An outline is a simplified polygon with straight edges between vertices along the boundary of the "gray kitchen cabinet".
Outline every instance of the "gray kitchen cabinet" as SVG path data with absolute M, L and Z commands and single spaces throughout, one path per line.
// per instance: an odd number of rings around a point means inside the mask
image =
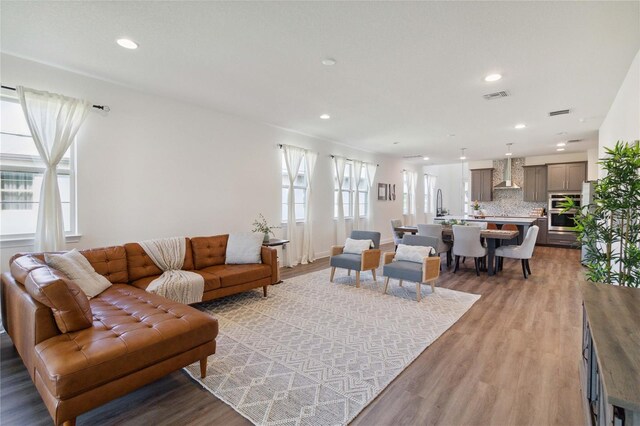
M 525 166 L 524 169 L 523 197 L 523 201 L 536 202 L 547 202 L 547 165 L 541 165 L 539 166 Z
M 536 225 L 540 228 L 539 229 L 536 241 L 536 245 L 544 245 L 548 244 L 548 217 L 542 217 L 537 219 Z
M 576 163 L 553 164 L 547 165 L 547 187 L 548 191 L 581 191 L 582 185 L 586 178 L 586 162 L 578 162 Z
M 476 169 L 471 171 L 471 201 L 492 201 L 493 179 L 493 169 Z

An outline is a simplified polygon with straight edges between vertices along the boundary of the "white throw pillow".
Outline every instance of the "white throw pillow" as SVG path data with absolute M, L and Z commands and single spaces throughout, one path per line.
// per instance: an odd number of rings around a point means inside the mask
M 367 250 L 374 246 L 372 239 L 361 240 L 357 240 L 348 238 L 347 239 L 344 246 L 343 253 L 356 254 L 360 255 L 365 250 Z
M 225 264 L 251 264 L 262 263 L 261 256 L 261 248 L 264 237 L 264 233 L 240 233 L 236 234 L 230 234 L 227 242 Z
M 424 258 L 436 252 L 432 247 L 424 246 L 412 246 L 403 244 L 399 244 L 396 251 L 395 260 L 400 261 L 406 261 L 411 262 L 422 263 Z
M 101 293 L 112 285 L 108 279 L 97 273 L 90 263 L 77 249 L 75 249 L 63 254 L 51 254 L 45 253 L 45 262 L 51 267 L 63 273 L 78 286 L 85 293 L 88 298 L 92 298 Z

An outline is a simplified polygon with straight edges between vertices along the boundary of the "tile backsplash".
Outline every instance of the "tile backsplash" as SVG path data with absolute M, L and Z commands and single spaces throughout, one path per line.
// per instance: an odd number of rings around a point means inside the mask
M 519 189 L 499 189 L 493 191 L 493 201 L 481 202 L 481 209 L 486 211 L 487 215 L 528 216 L 531 211 L 535 208 L 545 207 L 545 203 L 537 202 L 527 202 L 523 201 L 524 166 L 525 158 L 512 158 L 512 181 L 521 188 Z M 506 158 L 505 160 L 493 160 L 493 184 L 494 186 L 503 181 L 504 172 L 507 162 Z

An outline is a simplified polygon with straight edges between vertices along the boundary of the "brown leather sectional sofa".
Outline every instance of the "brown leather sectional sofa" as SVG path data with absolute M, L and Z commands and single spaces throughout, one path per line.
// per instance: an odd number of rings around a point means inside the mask
M 89 301 L 79 288 L 62 274 L 44 264 L 42 254 L 19 254 L 11 259 L 11 272 L 2 274 L 2 318 L 4 327 L 11 338 L 56 425 L 73 425 L 77 416 L 194 362 L 200 361 L 202 377 L 206 374 L 206 358 L 215 352 L 218 323 L 214 318 L 189 306 L 143 291 L 161 272 L 136 242 L 119 246 L 81 251 L 97 272 L 106 277 L 114 285 Z M 224 265 L 228 235 L 188 239 L 183 269 L 203 275 L 205 281 L 204 300 L 209 300 L 261 287 L 267 295 L 267 286 L 277 281 L 277 255 L 274 249 L 262 247 L 262 264 L 240 265 Z

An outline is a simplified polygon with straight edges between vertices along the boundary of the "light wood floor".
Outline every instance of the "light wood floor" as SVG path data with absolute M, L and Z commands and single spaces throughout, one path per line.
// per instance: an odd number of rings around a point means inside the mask
M 581 302 L 578 283 L 584 279 L 578 250 L 538 247 L 531 263 L 533 275 L 527 280 L 523 279 L 519 262 L 505 260 L 504 270 L 497 277 L 476 277 L 471 260 L 456 274 L 444 270 L 438 282 L 439 286 L 482 295 L 481 299 L 453 326 L 429 347 L 356 418 L 354 425 L 440 424 L 445 425 L 523 425 L 584 424 L 580 394 L 578 366 L 580 357 L 581 323 Z M 78 425 L 143 425 L 241 425 L 249 422 L 190 379 L 185 373 L 179 371 L 79 417 Z M 0 336 L 0 378 L 0 424 L 5 425 L 49 425 L 51 419 L 7 335 Z M 328 267 L 328 259 L 323 259 L 311 264 L 281 271 L 283 279 Z M 427 295 L 421 303 L 430 303 Z

